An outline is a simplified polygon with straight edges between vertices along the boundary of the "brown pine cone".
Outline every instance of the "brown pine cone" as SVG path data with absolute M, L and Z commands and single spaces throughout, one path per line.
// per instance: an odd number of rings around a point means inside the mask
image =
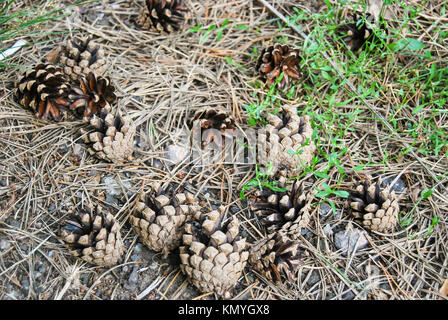
M 246 249 L 246 239 L 239 236 L 239 220 L 234 216 L 223 221 L 224 208 L 222 207 L 205 214 L 198 212 L 195 214 L 194 221 L 185 223 L 185 233 L 182 239 L 183 244 L 180 248 L 181 269 L 183 273 L 187 275 L 189 281 L 203 293 L 213 292 L 218 296 L 228 300 L 232 295 L 232 292 L 239 279 L 246 264 L 249 253 Z
M 202 145 L 203 147 L 209 144 L 213 141 L 219 145 L 225 135 L 235 130 L 235 123 L 234 119 L 229 110 L 228 110 L 222 106 L 217 107 L 205 107 L 200 109 L 195 112 L 193 117 L 188 123 L 189 127 L 194 130 L 200 129 L 205 131 L 199 136 L 203 139 Z M 216 137 L 217 132 L 213 130 L 218 130 L 220 137 Z M 195 127 L 198 125 L 200 127 Z
M 21 77 L 14 90 L 15 95 L 22 106 L 32 109 L 37 117 L 42 118 L 51 118 L 57 121 L 61 120 L 63 115 L 70 104 L 67 97 L 68 86 L 61 69 L 50 64 L 38 64 L 30 70 L 26 71 Z
M 399 198 L 394 191 L 390 192 L 389 186 L 381 187 L 381 178 L 375 183 L 368 177 L 367 179 L 357 185 L 355 190 L 351 192 L 348 200 L 348 204 L 351 209 L 351 214 L 358 220 L 359 220 L 366 229 L 383 233 L 392 232 L 398 223 L 399 206 L 398 202 Z
M 296 107 L 284 105 L 278 115 L 269 113 L 266 118 L 268 123 L 265 128 L 267 133 L 259 135 L 260 146 L 261 150 L 266 150 L 266 155 L 262 157 L 261 152 L 258 152 L 259 157 L 258 162 L 267 167 L 269 163 L 273 164 L 273 169 L 270 174 L 273 176 L 279 171 L 283 170 L 288 177 L 293 177 L 299 175 L 303 168 L 311 163 L 316 147 L 312 140 L 313 130 L 309 116 L 298 117 Z
M 343 34 L 344 37 L 343 40 L 352 51 L 357 51 L 365 45 L 366 41 L 373 39 L 374 34 L 365 21 L 373 22 L 373 16 L 369 14 L 366 15 L 365 19 L 361 19 L 357 14 L 353 14 L 353 22 L 344 25 L 339 28 L 338 31 Z
M 275 83 L 283 71 L 283 78 L 277 85 L 279 90 L 289 89 L 295 80 L 296 81 L 301 79 L 303 75 L 299 70 L 300 56 L 299 51 L 288 46 L 277 43 L 272 46 L 263 49 L 257 61 L 256 69 L 269 86 Z
M 185 17 L 185 13 L 188 11 L 183 5 L 183 0 L 145 0 L 145 6 L 140 10 L 137 23 L 140 27 L 151 31 L 156 30 L 160 32 L 164 31 L 168 33 L 179 30 L 181 24 Z
M 81 76 L 79 79 L 79 86 L 74 86 L 71 93 L 68 95 L 71 102 L 70 108 L 74 110 L 79 115 L 83 115 L 84 121 L 88 121 L 88 117 L 100 113 L 98 112 L 108 104 L 112 104 L 116 99 L 115 91 L 115 87 L 111 85 L 108 78 L 96 77 L 94 73 L 90 72 L 86 77 Z
M 255 199 L 251 201 L 250 206 L 251 210 L 261 218 L 260 223 L 266 227 L 269 233 L 279 232 L 287 235 L 292 239 L 297 239 L 303 229 L 308 227 L 311 219 L 311 205 L 313 198 L 313 192 L 304 192 L 303 182 L 296 180 L 290 190 L 284 191 L 276 191 L 265 188 L 256 192 Z M 284 189 L 286 186 L 286 179 L 282 176 L 277 187 Z
M 56 57 L 55 61 L 59 61 L 63 66 L 63 70 L 71 79 L 76 80 L 82 76 L 86 76 L 92 72 L 98 77 L 103 75 L 107 67 L 103 49 L 91 39 L 94 37 L 92 35 L 82 38 L 80 42 L 69 40 L 60 47 L 60 56 Z
M 185 221 L 189 220 L 194 213 L 201 209 L 193 195 L 187 192 L 176 191 L 174 187 L 170 185 L 166 188 L 162 188 L 159 183 L 154 183 L 148 192 L 141 192 L 137 203 L 134 208 L 133 214 L 130 218 L 130 222 L 134 230 L 139 236 L 143 243 L 152 250 L 163 253 L 163 258 L 167 258 L 168 254 L 179 246 L 183 233 Z
M 85 209 L 75 212 L 71 208 L 70 219 L 66 221 L 66 225 L 62 228 L 61 235 L 62 239 L 67 247 L 73 255 L 93 264 L 101 266 L 111 266 L 117 264 L 124 251 L 124 247 L 120 232 L 120 226 L 111 213 L 105 210 L 100 205 Z
M 84 142 L 90 146 L 88 151 L 100 159 L 119 164 L 132 159 L 132 156 L 134 148 L 134 138 L 136 131 L 136 126 L 131 120 L 118 114 L 114 116 L 111 112 L 109 105 L 100 110 L 99 116 L 95 115 L 90 119 L 90 126 L 89 130 L 83 128 L 79 131 L 83 136 Z
M 253 267 L 258 272 L 264 276 L 269 280 L 278 283 L 284 278 L 288 281 L 295 281 L 297 278 L 297 267 L 302 264 L 301 259 L 303 255 L 299 253 L 300 241 L 293 241 L 284 235 L 280 234 L 270 234 L 269 236 L 258 241 L 251 245 L 250 249 L 250 253 L 248 261 Z

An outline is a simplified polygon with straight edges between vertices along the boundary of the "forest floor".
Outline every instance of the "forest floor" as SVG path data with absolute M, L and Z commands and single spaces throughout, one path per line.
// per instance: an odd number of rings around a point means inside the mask
M 300 115 L 310 115 L 314 130 L 313 139 L 317 150 L 313 162 L 298 178 L 310 181 L 310 189 L 327 190 L 313 208 L 312 222 L 299 238 L 306 253 L 295 282 L 273 284 L 247 266 L 234 291 L 234 299 L 446 299 L 441 288 L 448 278 L 448 7 L 445 0 L 412 1 L 358 1 L 325 0 L 305 1 L 272 0 L 267 1 L 307 36 L 306 40 L 259 1 L 185 0 L 190 15 L 181 30 L 170 34 L 161 34 L 139 29 L 134 23 L 143 1 L 122 0 L 98 1 L 66 8 L 68 1 L 15 1 L 5 12 L 27 11 L 40 14 L 61 8 L 61 17 L 44 21 L 0 44 L 1 51 L 21 39 L 32 42 L 7 59 L 10 66 L 0 68 L 0 299 L 213 299 L 214 295 L 201 293 L 187 281 L 174 254 L 165 259 L 142 244 L 129 225 L 128 218 L 137 193 L 150 181 L 162 180 L 183 184 L 198 196 L 203 206 L 214 208 L 223 205 L 241 220 L 241 231 L 250 243 L 263 237 L 265 231 L 248 205 L 247 198 L 257 189 L 247 187 L 265 179 L 255 169 L 255 164 L 235 165 L 219 163 L 203 166 L 187 161 L 169 162 L 178 156 L 164 152 L 168 146 L 179 144 L 188 119 L 200 107 L 222 105 L 231 111 L 240 131 L 261 127 L 260 116 L 285 104 L 296 106 Z M 134 161 L 119 165 L 102 162 L 88 153 L 78 133 L 82 120 L 55 122 L 35 118 L 31 112 L 17 103 L 12 92 L 19 73 L 37 63 L 67 39 L 78 39 L 91 34 L 104 48 L 109 65 L 106 74 L 116 88 L 118 100 L 116 107 L 138 125 Z M 126 251 L 118 265 L 108 268 L 94 266 L 73 257 L 61 242 L 58 231 L 66 216 L 66 207 L 73 202 L 85 204 L 100 202 L 111 207 L 120 223 Z M 350 216 L 340 191 L 349 190 L 356 177 L 380 177 L 401 196 L 399 223 L 394 232 L 386 234 L 367 232 Z M 286 43 L 299 49 L 303 58 L 300 67 L 307 76 L 286 92 L 267 90 L 254 70 L 261 49 L 275 42 Z M 355 52 L 347 49 L 337 32 L 337 27 L 351 21 L 354 10 L 380 16 L 386 27 L 373 29 L 381 40 Z M 343 249 L 347 236 L 358 240 L 358 248 Z

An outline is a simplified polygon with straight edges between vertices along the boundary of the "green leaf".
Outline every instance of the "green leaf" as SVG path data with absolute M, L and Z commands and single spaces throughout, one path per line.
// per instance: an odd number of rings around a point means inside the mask
M 316 171 L 315 173 L 314 171 L 314 174 L 316 177 L 324 179 L 329 178 L 329 175 L 327 173 L 323 172 Z
M 315 196 L 320 198 L 324 198 L 333 192 L 330 190 L 324 190 L 326 191 L 321 191 L 316 194 Z
M 336 215 L 336 207 L 333 201 L 329 199 L 327 199 L 327 201 L 330 205 L 332 209 L 333 213 L 333 215 Z
M 223 29 L 221 29 L 218 33 L 216 38 L 216 42 L 220 42 L 219 41 L 222 37 L 223 33 Z
M 230 57 L 225 57 L 225 60 L 230 64 L 238 68 L 239 69 L 243 69 L 243 67 L 234 62 Z
M 248 28 L 248 26 L 246 25 L 236 25 L 236 29 L 237 28 L 241 30 L 247 30 Z
M 434 190 L 432 189 L 428 189 L 430 190 L 423 190 L 421 194 L 421 198 L 424 199 L 430 197 L 432 195 Z
M 349 192 L 341 190 L 334 190 L 336 191 L 332 192 L 340 197 L 344 198 L 348 198 L 349 194 Z
M 403 38 L 395 42 L 388 45 L 391 50 L 395 52 L 400 51 L 414 51 L 419 50 L 425 47 L 425 45 L 421 42 L 415 39 L 411 38 Z
M 412 114 L 416 114 L 420 112 L 426 105 L 427 104 L 421 104 L 417 106 L 412 110 Z
M 199 29 L 204 25 L 200 24 L 190 29 L 189 32 L 195 32 L 199 31 Z

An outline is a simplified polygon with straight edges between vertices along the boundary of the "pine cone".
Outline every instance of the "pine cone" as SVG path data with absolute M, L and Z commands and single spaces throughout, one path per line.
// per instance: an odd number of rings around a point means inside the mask
M 282 45 L 277 43 L 272 46 L 263 49 L 257 61 L 256 69 L 260 74 L 269 86 L 275 83 L 280 74 L 283 72 L 283 78 L 277 85 L 279 90 L 289 89 L 294 81 L 299 81 L 303 74 L 299 70 L 299 66 L 300 60 L 299 51 L 291 48 L 287 45 Z
M 46 118 L 50 117 L 57 121 L 61 120 L 62 114 L 69 105 L 67 97 L 68 86 L 61 69 L 50 64 L 38 64 L 31 70 L 25 72 L 22 76 L 14 89 L 14 93 L 20 104 L 33 110 L 38 118 Z
M 195 221 L 186 223 L 183 238 L 183 244 L 180 248 L 181 270 L 198 289 L 202 292 L 214 292 L 220 297 L 227 299 L 231 297 L 233 289 L 237 283 L 247 262 L 249 253 L 246 249 L 246 238 L 239 238 L 239 221 L 235 216 L 223 221 L 224 208 L 222 206 L 219 211 L 215 210 L 205 214 L 198 213 L 194 216 Z
M 115 87 L 111 85 L 108 78 L 96 77 L 94 73 L 90 72 L 86 77 L 79 77 L 79 87 L 73 87 L 72 92 L 68 95 L 71 102 L 71 109 L 75 110 L 77 114 L 82 114 L 85 121 L 88 121 L 88 117 L 95 114 L 99 114 L 99 111 L 107 105 L 112 103 L 116 100 Z
M 248 261 L 253 267 L 258 272 L 265 276 L 269 280 L 278 283 L 284 278 L 289 281 L 295 281 L 297 278 L 297 268 L 302 262 L 301 260 L 302 254 L 299 253 L 300 241 L 292 241 L 285 236 L 280 234 L 270 234 L 269 236 L 254 243 L 250 248 L 250 253 Z
M 71 220 L 67 220 L 61 232 L 61 237 L 72 254 L 90 263 L 101 266 L 111 266 L 117 264 L 124 251 L 124 247 L 120 232 L 120 226 L 113 216 L 110 212 L 105 212 L 99 204 L 97 207 L 88 208 L 75 213 L 71 210 Z
M 163 253 L 163 258 L 167 258 L 168 254 L 179 246 L 183 233 L 185 221 L 189 220 L 190 216 L 200 209 L 196 200 L 193 195 L 188 193 L 178 192 L 171 186 L 163 190 L 159 184 L 155 183 L 147 193 L 143 192 L 140 193 L 139 201 L 135 205 L 133 214 L 130 218 L 130 222 L 134 230 L 140 237 L 143 243 L 152 250 Z
M 290 106 L 283 106 L 278 116 L 269 113 L 266 118 L 268 123 L 266 126 L 266 135 L 262 134 L 259 135 L 259 141 L 266 144 L 259 147 L 266 150 L 266 157 L 259 156 L 259 162 L 263 165 L 267 166 L 271 162 L 273 166 L 272 176 L 280 170 L 284 170 L 288 177 L 293 177 L 301 173 L 303 167 L 308 166 L 311 162 L 316 148 L 312 140 L 313 130 L 311 125 L 309 116 L 298 117 L 296 107 Z
M 275 191 L 268 189 L 259 190 L 255 195 L 255 199 L 250 204 L 250 209 L 254 212 L 261 218 L 260 223 L 266 227 L 269 233 L 278 232 L 286 234 L 292 239 L 297 239 L 300 234 L 302 229 L 307 227 L 311 219 L 311 203 L 313 199 L 313 192 L 304 192 L 303 182 L 296 180 L 293 185 L 291 191 Z M 286 184 L 286 179 L 281 177 L 279 183 L 278 188 L 285 188 Z
M 78 77 L 88 75 L 91 71 L 97 76 L 102 76 L 106 70 L 106 61 L 104 58 L 104 52 L 102 48 L 92 40 L 94 36 L 90 35 L 90 36 L 82 38 L 80 42 L 68 40 L 67 43 L 61 46 L 59 61 L 64 66 L 63 70 L 68 76 L 74 80 L 78 80 Z
M 365 18 L 361 19 L 356 13 L 353 17 L 353 22 L 346 24 L 339 28 L 339 32 L 343 34 L 344 37 L 343 40 L 352 51 L 356 51 L 363 47 L 367 40 L 371 40 L 374 35 L 372 31 L 368 26 L 366 21 L 373 22 L 373 15 L 367 14 Z
M 235 128 L 235 123 L 234 119 L 229 111 L 222 106 L 216 107 L 205 107 L 200 109 L 196 111 L 193 117 L 189 122 L 189 127 L 195 130 L 201 129 L 206 131 L 201 134 L 201 138 L 203 139 L 202 146 L 208 145 L 210 143 L 214 141 L 217 142 L 222 140 L 222 136 L 226 135 L 229 131 L 233 132 Z M 218 133 L 214 130 L 220 131 L 221 138 L 220 136 L 217 140 L 215 136 Z M 196 124 L 198 124 L 199 128 L 195 127 Z M 215 129 L 211 130 L 207 131 L 209 129 Z
M 394 191 L 390 192 L 390 187 L 381 188 L 381 178 L 376 183 L 372 183 L 370 177 L 357 185 L 355 191 L 351 192 L 347 202 L 352 210 L 351 213 L 356 219 L 360 220 L 362 224 L 366 229 L 383 233 L 392 232 L 397 224 L 398 222 L 399 205 L 398 203 L 399 197 L 395 195 Z
M 146 6 L 142 7 L 139 13 L 137 23 L 141 28 L 153 31 L 153 30 L 171 32 L 179 30 L 181 22 L 185 18 L 185 14 L 188 10 L 183 5 L 183 0 L 146 0 L 145 2 Z
M 136 128 L 134 124 L 129 119 L 118 114 L 115 116 L 110 112 L 110 108 L 107 106 L 101 109 L 99 116 L 94 115 L 90 120 L 90 132 L 83 128 L 80 131 L 83 136 L 84 142 L 90 145 L 89 152 L 100 159 L 115 163 L 122 163 L 128 160 L 132 160 L 132 155 L 134 148 L 134 139 Z

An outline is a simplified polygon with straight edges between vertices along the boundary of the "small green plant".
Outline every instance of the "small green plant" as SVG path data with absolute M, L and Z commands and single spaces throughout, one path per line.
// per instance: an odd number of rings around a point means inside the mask
M 280 192 L 287 191 L 287 189 L 278 187 L 278 181 L 272 181 L 270 178 L 270 174 L 272 170 L 272 165 L 270 162 L 264 172 L 262 172 L 257 164 L 255 168 L 256 172 L 256 176 L 245 184 L 240 191 L 240 195 L 241 199 L 245 199 L 245 193 L 249 190 L 253 188 L 257 188 L 261 190 L 265 187 L 271 190 Z
M 333 210 L 333 214 L 336 214 L 336 208 L 334 202 L 330 199 L 328 199 L 329 196 L 334 195 L 335 195 L 342 198 L 348 198 L 349 194 L 347 191 L 342 190 L 338 190 L 331 188 L 328 184 L 324 183 L 322 183 L 323 190 L 315 189 L 319 192 L 314 195 L 319 198 L 325 199 L 329 204 Z
M 246 104 L 243 105 L 247 112 L 249 117 L 248 124 L 255 126 L 259 122 L 264 125 L 266 124 L 262 116 L 262 112 L 268 108 L 272 108 L 274 104 L 277 100 L 277 91 L 278 93 L 277 84 L 283 79 L 283 71 L 277 79 L 276 79 L 275 83 L 270 86 L 265 99 L 261 102 Z
M 215 42 L 219 42 L 221 39 L 224 33 L 224 31 L 234 27 L 241 30 L 245 30 L 248 29 L 248 26 L 244 24 L 238 24 L 234 21 L 231 23 L 230 19 L 226 18 L 220 26 L 216 24 L 208 25 L 210 26 L 206 27 L 201 24 L 198 25 L 190 29 L 189 32 L 193 33 L 196 32 L 202 32 L 204 33 L 200 40 L 200 44 L 206 41 L 210 34 L 216 31 L 217 31 L 216 37 L 215 38 Z
M 417 239 L 425 238 L 431 235 L 434 227 L 438 224 L 440 220 L 438 216 L 436 216 L 431 220 L 431 224 L 427 230 L 424 234 L 419 235 L 415 232 L 409 233 L 406 228 L 413 223 L 414 219 L 414 211 L 418 206 L 422 200 L 430 197 L 433 193 L 434 189 L 430 189 L 426 190 L 422 190 L 420 198 L 411 210 L 405 215 L 403 217 L 400 211 L 399 216 L 399 223 L 403 229 L 405 229 L 407 235 L 410 240 Z

